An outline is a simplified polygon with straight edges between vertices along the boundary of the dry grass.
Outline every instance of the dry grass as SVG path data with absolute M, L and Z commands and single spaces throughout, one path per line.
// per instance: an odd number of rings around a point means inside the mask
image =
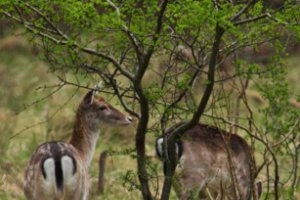
M 25 166 L 32 152 L 39 144 L 52 140 L 62 140 L 66 141 L 71 132 L 75 109 L 85 91 L 81 90 L 68 102 L 65 101 L 76 92 L 76 88 L 72 87 L 66 87 L 44 101 L 31 105 L 32 103 L 50 93 L 52 89 L 36 90 L 37 87 L 54 84 L 58 81 L 54 74 L 48 72 L 47 65 L 34 56 L 36 52 L 32 50 L 23 38 L 10 36 L 0 40 L 0 105 L 0 175 L 0 200 L 25 199 L 22 190 L 23 175 Z M 136 124 L 128 128 L 120 129 L 104 130 L 100 138 L 94 158 L 90 169 L 92 186 L 90 199 L 98 199 L 105 200 L 118 199 L 127 200 L 141 199 L 140 193 L 136 190 L 132 191 L 128 191 L 128 184 L 124 184 L 124 176 L 129 171 L 136 172 L 136 159 L 129 155 L 122 153 L 126 150 L 134 148 L 134 136 Z M 104 195 L 100 197 L 95 195 L 98 173 L 98 164 L 97 162 L 99 155 L 104 150 L 109 150 L 113 153 L 108 157 L 106 169 L 106 183 Z M 300 74 L 299 67 L 295 67 L 299 62 L 299 58 L 295 58 L 290 61 L 291 69 L 289 74 L 289 78 L 293 89 L 299 93 L 298 81 Z M 250 90 L 247 94 L 252 102 L 256 104 L 265 104 L 263 98 L 255 91 Z M 146 147 L 151 157 L 154 157 L 154 136 L 149 134 Z M 290 103 L 299 109 L 299 102 L 292 98 Z M 158 169 L 161 173 L 161 164 L 155 159 L 154 159 Z M 24 109 L 24 105 L 30 105 L 28 108 Z M 35 125 L 46 120 L 48 122 Z M 176 199 L 173 193 L 171 199 Z M 18 135 L 12 138 L 10 138 L 17 133 Z
M 31 49 L 22 37 L 9 36 L 0 40 L 0 101 L 1 105 L 0 110 L 0 151 L 1 155 L 0 160 L 0 200 L 25 199 L 22 190 L 24 171 L 26 164 L 32 152 L 39 144 L 52 140 L 61 140 L 66 141 L 71 134 L 73 121 L 75 110 L 85 91 L 81 90 L 75 94 L 77 88 L 71 87 L 65 87 L 45 100 L 37 103 L 36 101 L 51 93 L 52 89 L 42 89 L 36 90 L 36 88 L 57 83 L 58 81 L 55 75 L 48 72 L 47 65 L 37 58 L 33 56 Z M 135 124 L 130 128 L 104 130 L 101 134 L 94 159 L 90 168 L 92 185 L 91 199 L 99 199 L 95 194 L 98 174 L 98 164 L 97 162 L 100 152 L 104 150 L 109 150 L 114 153 L 110 155 L 107 162 L 105 194 L 100 199 L 140 199 L 140 192 L 128 192 L 126 187 L 123 186 L 123 177 L 128 170 L 136 171 L 136 161 L 130 155 L 117 155 L 126 149 L 134 149 L 134 136 Z M 68 102 L 66 102 L 73 94 L 75 96 Z

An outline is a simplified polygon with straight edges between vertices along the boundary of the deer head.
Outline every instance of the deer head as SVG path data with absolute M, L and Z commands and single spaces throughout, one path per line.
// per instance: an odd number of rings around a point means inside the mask
M 110 104 L 104 100 L 104 98 L 96 95 L 93 89 L 86 94 L 81 103 L 78 109 L 77 117 L 84 118 L 87 123 L 92 127 L 98 128 L 100 126 L 106 125 L 110 126 L 121 125 L 128 125 L 132 123 L 132 119 L 131 117 L 124 114 L 115 108 Z

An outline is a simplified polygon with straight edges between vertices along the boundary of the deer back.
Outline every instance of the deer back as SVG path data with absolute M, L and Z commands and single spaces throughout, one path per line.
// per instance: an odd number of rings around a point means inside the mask
M 244 139 L 239 136 L 211 126 L 203 124 L 198 124 L 184 133 L 181 138 L 177 141 L 176 148 L 179 155 L 179 164 L 176 170 L 176 176 L 181 186 L 183 199 L 186 199 L 188 191 L 195 190 L 200 192 L 208 188 L 213 194 L 214 192 L 217 196 L 220 191 L 230 197 L 237 188 L 238 194 L 243 199 L 247 199 L 251 192 L 251 171 L 254 164 L 252 159 L 251 150 L 249 146 Z M 162 139 L 158 139 L 157 147 L 162 143 Z M 232 187 L 235 182 L 236 188 Z M 158 149 L 158 151 L 163 151 Z

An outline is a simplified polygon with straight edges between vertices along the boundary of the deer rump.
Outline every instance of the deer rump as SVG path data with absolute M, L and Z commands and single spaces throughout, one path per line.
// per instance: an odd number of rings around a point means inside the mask
M 243 200 L 250 199 L 253 195 L 252 179 L 253 176 L 251 171 L 255 172 L 255 165 L 251 153 L 250 148 L 244 139 L 237 135 L 226 132 L 217 128 L 202 124 L 198 124 L 198 125 L 184 133 L 180 140 L 176 141 L 176 149 L 179 159 L 179 163 L 176 170 L 176 175 L 177 183 L 174 184 L 177 195 L 182 199 L 187 199 L 198 196 L 201 199 L 224 199 L 225 197 L 228 199 L 239 199 Z M 156 148 L 158 157 L 162 158 L 163 152 L 162 148 L 163 140 L 163 135 L 156 140 Z M 260 195 L 257 191 L 261 190 L 261 183 L 258 183 L 255 194 L 258 199 Z
M 25 189 L 24 187 L 25 194 L 28 199 L 36 200 L 51 199 L 59 199 L 63 198 L 68 199 L 85 199 L 84 194 L 78 194 L 78 189 L 86 187 L 88 182 L 86 177 L 80 176 L 80 174 L 85 174 L 86 170 L 82 163 L 78 163 L 78 155 L 77 151 L 74 147 L 69 144 L 60 142 L 49 142 L 39 146 L 31 158 L 28 164 L 25 175 Z

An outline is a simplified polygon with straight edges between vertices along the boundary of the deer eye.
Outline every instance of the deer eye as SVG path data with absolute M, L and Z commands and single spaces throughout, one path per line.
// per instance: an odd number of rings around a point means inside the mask
M 100 106 L 98 109 L 102 111 L 103 111 L 108 108 L 105 106 Z

